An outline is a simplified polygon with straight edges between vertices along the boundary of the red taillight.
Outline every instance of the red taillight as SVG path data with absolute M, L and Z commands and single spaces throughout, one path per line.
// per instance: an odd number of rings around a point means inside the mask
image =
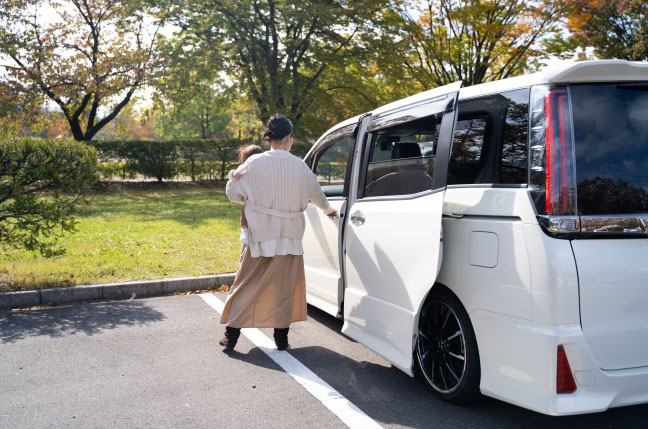
M 568 97 L 566 87 L 547 91 L 545 98 L 546 132 L 545 143 L 546 157 L 545 210 L 547 214 L 565 215 L 570 213 L 570 197 L 571 187 L 569 181 L 570 166 L 571 132 L 568 104 Z
M 577 388 L 570 366 L 565 353 L 563 345 L 559 345 L 557 349 L 557 394 L 573 393 Z
M 580 231 L 580 220 L 576 212 L 576 193 L 575 150 L 571 115 L 569 87 L 532 86 L 530 98 L 530 112 L 529 161 L 530 172 L 529 177 L 530 195 L 535 205 L 538 215 L 538 220 L 544 231 L 553 237 L 569 239 L 576 237 Z

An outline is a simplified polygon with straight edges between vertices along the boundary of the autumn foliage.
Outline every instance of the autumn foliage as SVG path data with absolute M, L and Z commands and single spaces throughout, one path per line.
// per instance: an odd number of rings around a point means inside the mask
M 648 60 L 648 2 L 642 0 L 146 0 L 3 0 L 0 4 L 0 135 L 30 134 L 54 137 L 70 135 L 77 140 L 128 138 L 133 139 L 207 139 L 257 136 L 259 124 L 277 111 L 293 119 L 298 140 L 313 140 L 334 123 L 403 97 L 459 80 L 468 86 L 536 71 L 551 57 L 573 58 L 577 48 L 581 57 Z M 145 86 L 154 105 L 142 115 L 148 119 L 148 134 L 124 136 L 108 123 L 128 123 L 134 100 Z M 57 131 L 24 133 L 24 128 L 42 129 L 44 113 L 56 106 L 60 109 L 46 122 Z M 68 131 L 61 132 L 61 123 L 67 123 Z
M 539 49 L 538 41 L 559 30 L 560 20 L 567 9 L 562 1 L 547 1 L 531 2 L 519 0 L 496 0 L 490 1 L 468 0 L 429 0 L 422 2 L 397 1 L 386 19 L 385 33 L 382 37 L 382 44 L 392 47 L 383 50 L 382 62 L 389 65 L 390 72 L 396 75 L 403 73 L 418 83 L 422 90 L 461 80 L 468 86 L 518 75 L 537 67 L 538 61 L 547 57 L 547 53 Z
M 9 83 L 20 93 L 35 93 L 57 105 L 63 113 L 75 140 L 89 140 L 102 128 L 117 116 L 130 101 L 136 90 L 147 83 L 156 64 L 155 47 L 158 26 L 152 25 L 143 11 L 141 2 L 129 0 L 5 0 L 0 7 L 0 44 L 2 52 L 12 61 L 6 66 Z
M 585 47 L 593 47 L 596 55 L 601 58 L 614 58 L 641 61 L 648 60 L 648 3 L 644 0 L 575 0 L 572 5 L 572 10 L 569 17 L 568 24 L 575 40 Z

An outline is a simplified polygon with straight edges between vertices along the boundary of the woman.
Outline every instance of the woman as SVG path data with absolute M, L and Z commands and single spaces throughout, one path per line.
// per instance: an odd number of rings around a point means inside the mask
M 268 122 L 263 137 L 268 140 L 271 150 L 251 157 L 235 171 L 230 172 L 225 194 L 231 201 L 245 204 L 244 209 L 248 225 L 248 244 L 243 244 L 239 268 L 224 307 L 220 323 L 227 323 L 225 335 L 219 342 L 228 352 L 234 349 L 242 327 L 273 327 L 276 347 L 281 350 L 288 349 L 288 331 L 290 323 L 305 320 L 307 315 L 302 239 L 305 227 L 304 212 L 310 200 L 332 218 L 337 216 L 335 209 L 330 206 L 315 176 L 301 159 L 289 153 L 292 144 L 293 125 L 286 117 L 276 113 Z

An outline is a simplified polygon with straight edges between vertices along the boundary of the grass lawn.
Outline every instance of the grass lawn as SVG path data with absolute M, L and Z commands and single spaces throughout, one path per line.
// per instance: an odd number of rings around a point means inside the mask
M 81 206 L 78 216 L 77 232 L 65 236 L 60 242 L 66 249 L 66 253 L 58 257 L 44 258 L 37 253 L 18 250 L 9 250 L 0 255 L 0 291 L 24 290 L 83 284 L 193 276 L 234 272 L 237 268 L 240 246 L 238 238 L 240 206 L 229 202 L 222 187 L 174 186 L 146 184 L 139 187 L 96 191 L 88 195 L 88 203 Z

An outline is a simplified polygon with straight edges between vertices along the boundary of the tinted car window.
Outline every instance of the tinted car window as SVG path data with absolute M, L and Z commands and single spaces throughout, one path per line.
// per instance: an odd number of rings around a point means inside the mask
M 571 85 L 570 90 L 573 117 L 576 158 L 577 202 L 578 213 L 586 215 L 599 214 L 616 214 L 648 212 L 648 83 L 631 84 Z
M 508 98 L 503 136 L 500 172 L 500 183 L 505 184 L 522 184 L 528 181 L 527 173 L 529 114 L 529 89 L 512 91 L 501 94 Z
M 348 161 L 351 149 L 353 145 L 353 138 L 347 137 L 336 141 L 322 150 L 318 155 L 315 166 L 314 171 L 321 186 L 327 196 L 341 196 L 343 193 Z
M 528 120 L 529 89 L 521 89 L 460 102 L 457 122 L 454 135 L 450 163 L 448 169 L 448 184 L 470 184 L 485 183 L 522 184 L 527 182 Z
M 481 168 L 480 161 L 482 154 L 487 125 L 489 121 L 489 116 L 483 113 L 474 113 L 457 121 L 453 138 L 453 143 L 451 157 L 448 172 L 449 173 L 448 184 L 471 184 L 477 182 L 477 176 Z
M 431 189 L 438 134 L 438 121 L 435 115 L 378 131 L 373 136 L 364 192 L 364 197 L 411 194 Z

